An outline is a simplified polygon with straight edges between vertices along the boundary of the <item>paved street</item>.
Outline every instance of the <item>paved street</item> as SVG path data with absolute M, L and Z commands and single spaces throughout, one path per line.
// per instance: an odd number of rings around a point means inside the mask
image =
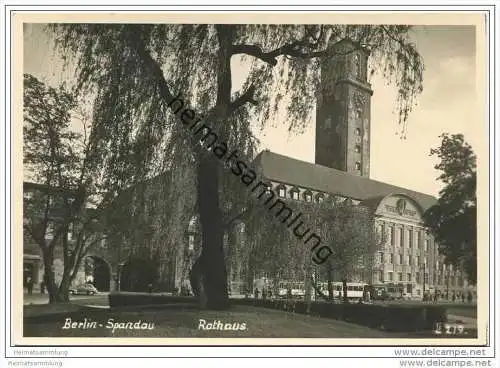
M 85 295 L 70 295 L 70 300 L 73 304 L 89 306 L 98 306 L 102 307 L 105 306 L 109 306 L 108 297 L 109 292 L 101 292 L 98 294 L 89 296 Z M 26 292 L 23 296 L 23 305 L 31 305 L 48 304 L 49 300 L 48 294 L 36 294 L 28 295 Z

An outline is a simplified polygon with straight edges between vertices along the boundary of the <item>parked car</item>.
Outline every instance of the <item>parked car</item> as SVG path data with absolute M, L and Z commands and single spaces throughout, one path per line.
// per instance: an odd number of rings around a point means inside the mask
M 83 284 L 78 286 L 69 289 L 69 293 L 73 295 L 94 295 L 98 293 L 98 290 L 91 284 Z
M 412 294 L 405 292 L 402 294 L 400 299 L 405 300 L 412 300 Z

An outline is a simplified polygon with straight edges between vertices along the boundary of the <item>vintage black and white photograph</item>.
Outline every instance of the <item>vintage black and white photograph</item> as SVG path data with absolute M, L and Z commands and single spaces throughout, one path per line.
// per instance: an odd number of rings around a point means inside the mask
M 415 15 L 414 23 L 381 22 L 365 15 L 362 22 L 308 18 L 306 14 L 287 22 L 287 16 L 220 17 L 180 16 L 170 19 L 121 20 L 114 18 L 22 22 L 22 155 L 22 271 L 16 292 L 22 296 L 22 337 L 77 339 L 107 338 L 112 345 L 122 338 L 138 343 L 145 338 L 197 338 L 209 345 L 212 338 L 226 338 L 230 341 L 291 338 L 335 346 L 335 339 L 379 344 L 387 339 L 404 346 L 410 338 L 444 345 L 466 340 L 484 344 L 489 294 L 478 287 L 488 279 L 488 224 L 477 227 L 477 158 L 486 153 L 488 137 L 483 79 L 478 78 L 478 49 L 484 50 L 484 30 L 472 22 L 425 24 Z M 486 241 L 478 245 L 478 231 L 483 231 Z M 488 203 L 480 207 L 487 217 Z

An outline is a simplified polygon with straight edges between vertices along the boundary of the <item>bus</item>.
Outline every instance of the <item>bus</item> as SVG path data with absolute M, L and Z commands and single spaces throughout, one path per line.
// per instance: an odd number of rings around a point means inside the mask
M 347 299 L 358 299 L 363 298 L 367 289 L 368 284 L 363 282 L 347 282 Z M 343 298 L 343 282 L 332 282 L 334 298 Z M 322 282 L 317 284 L 324 295 L 328 295 L 329 291 L 328 290 L 328 282 Z
M 278 294 L 280 298 L 287 298 L 289 294 L 289 290 L 290 290 L 292 298 L 303 298 L 305 295 L 305 289 L 304 282 L 296 281 L 280 281 L 278 287 Z

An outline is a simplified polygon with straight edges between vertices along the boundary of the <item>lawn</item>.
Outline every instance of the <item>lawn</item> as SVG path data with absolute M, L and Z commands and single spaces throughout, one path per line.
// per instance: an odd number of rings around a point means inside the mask
M 454 305 L 447 307 L 447 313 L 450 315 L 454 315 L 467 317 L 472 318 L 477 318 L 477 307 L 474 305 Z
M 142 307 L 129 308 L 117 310 L 98 310 L 86 309 L 76 313 L 72 311 L 65 315 L 57 315 L 32 318 L 26 318 L 24 325 L 24 337 L 184 337 L 221 337 L 300 338 L 378 338 L 391 337 L 389 334 L 346 322 L 248 306 L 235 306 L 227 311 L 201 311 L 189 305 L 180 306 L 176 305 L 170 307 L 166 306 L 137 310 Z M 207 324 L 216 320 L 226 323 L 246 323 L 246 330 L 232 331 L 205 331 L 198 328 L 201 319 L 205 320 Z M 115 322 L 130 322 L 153 323 L 155 328 L 150 330 L 118 329 L 113 332 L 105 327 L 111 318 Z M 63 329 L 67 318 L 71 318 L 71 322 L 79 321 L 96 322 L 97 326 L 93 328 L 85 328 Z

